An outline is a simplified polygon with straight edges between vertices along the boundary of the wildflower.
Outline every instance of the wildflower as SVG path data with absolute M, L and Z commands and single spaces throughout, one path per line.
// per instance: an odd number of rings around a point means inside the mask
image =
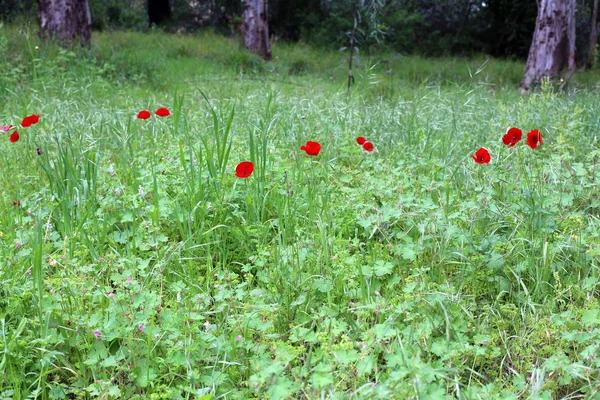
M 508 129 L 506 133 L 503 137 L 502 139 L 504 144 L 510 146 L 508 147 L 512 147 L 516 145 L 522 138 L 522 130 L 518 128 L 513 127 Z
M 158 108 L 155 113 L 157 116 L 164 117 L 168 116 L 171 114 L 169 110 L 167 108 L 161 107 L 162 108 Z
M 244 161 L 244 162 L 239 163 L 235 171 L 236 176 L 240 178 L 247 178 L 252 174 L 254 169 L 254 165 L 253 163 L 248 161 Z
M 487 149 L 484 148 L 480 148 L 475 154 L 475 156 L 471 155 L 471 157 L 476 163 L 481 164 L 486 164 L 490 162 L 491 161 L 491 157 Z
M 14 131 L 11 135 L 9 139 L 10 142 L 13 143 L 18 141 L 20 136 L 19 135 L 17 131 Z
M 301 150 L 306 152 L 308 156 L 316 156 L 320 153 L 321 149 L 321 147 L 320 143 L 311 141 L 307 141 L 305 145 L 300 148 Z
M 235 338 L 236 341 L 240 341 L 242 337 L 239 335 L 238 334 Z
M 151 115 L 149 111 L 147 110 L 143 110 L 139 112 L 137 116 L 138 119 L 146 119 L 150 118 Z
M 541 134 L 538 129 L 530 131 L 527 135 L 527 145 L 533 149 L 536 149 L 538 145 L 544 144 L 543 143 L 542 134 Z
M 363 145 L 363 149 L 367 151 L 368 152 L 372 152 L 374 149 L 374 147 L 372 143 L 367 141 Z
M 30 127 L 30 126 L 35 124 L 38 123 L 39 119 L 39 115 L 35 114 L 31 114 L 33 115 L 28 116 L 23 119 L 21 124 L 23 128 L 24 127 Z
M 6 126 L 0 126 L 0 131 L 5 132 L 7 132 L 12 129 L 13 125 L 8 125 Z
M 130 283 L 134 280 L 130 277 L 128 278 L 127 279 L 127 283 Z
M 142 324 L 141 323 L 138 327 L 138 330 L 141 331 L 144 329 L 144 325 Z
M 99 330 L 95 330 L 93 333 L 95 337 L 99 337 L 100 336 L 100 332 Z
M 365 137 L 360 136 L 356 138 L 356 140 L 359 145 L 363 145 L 367 141 Z
M 17 241 L 15 243 L 15 247 L 17 247 L 17 248 L 21 247 L 22 243 L 21 245 L 21 242 Z

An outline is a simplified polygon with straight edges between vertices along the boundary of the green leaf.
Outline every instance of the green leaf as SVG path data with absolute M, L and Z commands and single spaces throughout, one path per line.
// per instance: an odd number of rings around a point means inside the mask
M 373 268 L 375 275 L 378 277 L 384 276 L 392 273 L 393 269 L 393 264 L 389 262 L 381 261 L 382 260 L 375 262 L 375 264 Z
M 581 321 L 584 325 L 592 327 L 600 324 L 600 310 L 598 309 L 591 309 L 586 311 L 583 315 L 581 319 Z
M 339 350 L 333 352 L 334 356 L 338 362 L 339 363 L 344 366 L 356 361 L 359 359 L 359 353 L 355 350 Z

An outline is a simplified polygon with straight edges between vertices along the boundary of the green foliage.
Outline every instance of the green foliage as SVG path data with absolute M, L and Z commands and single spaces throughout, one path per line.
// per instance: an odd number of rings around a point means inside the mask
M 118 28 L 145 30 L 148 26 L 148 18 L 145 0 L 137 0 L 124 2 L 117 0 L 88 0 L 94 30 L 102 30 Z
M 405 57 L 384 53 L 369 55 L 357 69 L 356 89 L 346 98 L 341 54 L 276 42 L 270 64 L 251 57 L 235 42 L 208 32 L 198 36 L 98 32 L 90 50 L 65 50 L 3 25 L 0 31 L 0 47 L 12 55 L 2 60 L 0 125 L 18 124 L 24 115 L 40 113 L 39 124 L 19 130 L 22 139 L 15 143 L 2 140 L 0 240 L 0 398 L 125 398 L 130 399 L 295 398 L 529 398 L 594 397 L 600 385 L 598 354 L 600 234 L 596 138 L 598 93 L 588 88 L 598 73 L 580 73 L 568 89 L 546 82 L 539 92 L 523 98 L 516 91 L 523 65 L 499 60 Z M 522 143 L 507 149 L 500 140 L 507 127 L 540 128 L 545 144 L 534 151 Z M 169 107 L 171 117 L 136 120 L 138 110 Z M 484 145 L 492 154 L 492 164 L 476 165 L 468 156 Z M 248 179 L 235 178 L 234 168 L 241 161 L 253 161 L 256 170 Z M 307 140 L 318 140 L 324 147 L 317 158 L 298 151 Z M 374 143 L 376 151 L 366 154 L 354 139 L 361 134 Z

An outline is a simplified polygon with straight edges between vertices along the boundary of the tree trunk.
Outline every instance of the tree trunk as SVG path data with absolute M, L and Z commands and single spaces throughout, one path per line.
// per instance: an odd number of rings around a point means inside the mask
M 526 65 L 525 75 L 520 87 L 521 92 L 525 93 L 529 91 L 533 83 L 539 81 L 545 77 L 557 77 L 565 68 L 570 71 L 569 79 L 575 71 L 575 0 L 538 0 L 538 12 L 534 34 Z
M 150 25 L 154 24 L 158 25 L 163 22 L 171 18 L 171 9 L 169 0 L 147 0 L 149 23 Z
M 268 0 L 244 0 L 243 9 L 243 17 L 242 30 L 245 47 L 255 53 L 259 54 L 264 60 L 271 60 L 271 46 L 269 41 L 268 18 Z
M 37 0 L 38 6 L 38 18 L 40 26 L 40 37 L 52 37 L 64 42 L 72 42 L 79 36 L 81 43 L 85 45 L 89 44 L 91 37 L 91 16 L 89 8 L 88 0 Z
M 593 66 L 596 46 L 597 40 L 597 24 L 598 4 L 598 0 L 594 0 L 593 5 L 593 9 L 591 19 L 591 26 L 589 40 L 589 47 L 586 64 L 589 68 Z

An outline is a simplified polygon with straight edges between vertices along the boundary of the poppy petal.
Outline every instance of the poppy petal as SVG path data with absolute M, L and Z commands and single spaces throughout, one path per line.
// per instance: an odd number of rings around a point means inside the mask
M 368 140 L 364 137 L 360 136 L 356 138 L 356 140 L 359 145 L 363 145 Z
M 506 133 L 503 137 L 502 139 L 504 144 L 510 146 L 508 147 L 512 147 L 516 145 L 522 138 L 522 130 L 518 128 L 513 127 L 508 129 Z
M 302 146 L 301 147 L 300 149 L 304 151 L 310 156 L 316 156 L 320 153 L 321 149 L 321 144 L 317 142 L 312 141 L 308 141 L 307 140 L 306 145 Z
M 18 141 L 20 136 L 19 135 L 17 131 L 14 131 L 11 135 L 9 139 L 11 143 L 17 142 Z
M 254 169 L 254 165 L 252 162 L 246 161 L 238 164 L 238 165 L 235 172 L 236 176 L 240 178 L 247 178 L 252 174 Z
M 488 150 L 484 148 L 480 148 L 480 149 L 476 151 L 475 156 L 471 155 L 471 158 L 478 164 L 486 164 L 490 162 L 491 160 L 491 156 Z
M 29 115 L 22 120 L 21 126 L 25 128 L 28 127 L 30 127 L 32 124 L 33 123 Z
M 150 118 L 151 115 L 149 111 L 147 110 L 143 110 L 139 112 L 137 116 L 138 119 L 146 119 Z
M 539 132 L 540 131 L 536 129 L 529 132 L 528 132 L 527 136 L 527 140 L 526 144 L 533 149 L 537 149 L 538 145 L 543 144 L 542 134 Z
M 155 113 L 157 116 L 164 117 L 168 116 L 171 114 L 169 110 L 167 108 L 161 107 L 162 108 L 158 108 Z
M 370 142 L 365 142 L 363 145 L 363 149 L 367 151 L 368 152 L 372 152 L 374 149 L 374 147 L 372 143 Z

